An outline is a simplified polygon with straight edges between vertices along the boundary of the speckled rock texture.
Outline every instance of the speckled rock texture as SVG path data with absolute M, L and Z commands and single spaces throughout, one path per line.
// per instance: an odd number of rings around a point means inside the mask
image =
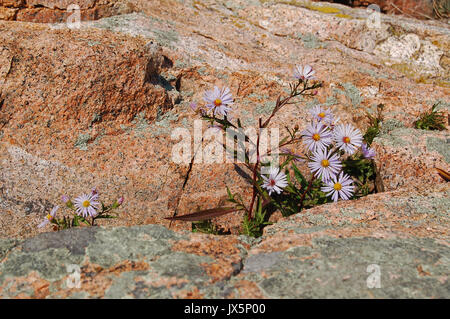
M 449 27 L 441 21 L 421 21 L 401 16 L 382 15 L 379 27 L 369 23 L 367 10 L 320 2 L 280 1 L 221 1 L 129 0 L 120 15 L 83 18 L 80 29 L 69 29 L 65 23 L 44 24 L 1 20 L 0 26 L 0 297 L 18 297 L 207 298 L 360 297 L 427 297 L 448 298 L 448 184 L 436 174 L 435 167 L 449 171 L 448 133 L 414 130 L 412 122 L 439 100 L 447 117 L 449 113 Z M 364 130 L 370 125 L 366 113 L 374 114 L 378 104 L 384 104 L 382 132 L 374 141 L 379 182 L 386 191 L 356 201 L 319 206 L 267 228 L 262 239 L 252 240 L 238 235 L 242 216 L 236 213 L 216 218 L 215 222 L 233 234 L 225 237 L 191 234 L 191 223 L 173 222 L 170 228 L 165 218 L 225 204 L 227 187 L 248 199 L 252 187 L 244 178 L 250 173 L 241 164 L 175 164 L 171 157 L 173 146 L 180 141 L 171 137 L 174 127 L 194 131 L 194 121 L 200 118 L 190 109 L 191 102 L 202 103 L 203 92 L 217 85 L 230 87 L 234 97 L 232 117 L 240 117 L 245 126 L 256 126 L 258 118 L 269 115 L 279 94 L 285 94 L 295 64 L 311 64 L 323 85 L 316 96 L 299 99 L 274 118 L 271 127 L 298 126 L 302 130 L 308 123 L 310 108 L 320 103 L 330 107 L 341 119 Z M 36 228 L 62 195 L 77 196 L 95 186 L 106 203 L 125 196 L 118 219 L 100 221 L 98 228 L 49 233 L 50 228 Z M 81 268 L 81 288 L 67 287 L 71 263 Z M 372 263 L 381 269 L 381 288 L 369 288 L 365 280 L 371 275 Z M 53 1 L 41 1 L 40 11 Z M 302 153 L 301 144 L 291 150 Z M 50 22 L 65 22 L 61 17 Z M 85 1 L 99 5 L 102 1 Z
M 155 119 L 157 115 L 173 107 L 166 91 L 157 81 L 164 58 L 160 50 L 152 47 L 148 41 L 127 37 L 109 32 L 94 30 L 73 33 L 69 30 L 55 30 L 41 24 L 13 22 L 0 22 L 0 46 L 2 71 L 0 75 L 1 84 L 0 99 L 2 103 L 2 112 L 0 116 L 0 122 L 4 125 L 9 122 L 19 125 L 25 125 L 31 122 L 39 128 L 43 126 L 50 130 L 47 134 L 52 135 L 52 131 L 59 125 L 62 131 L 66 126 L 84 125 L 86 127 L 96 121 L 130 119 L 142 112 L 150 119 Z
M 242 236 L 215 236 L 172 231 L 160 225 L 153 225 L 111 228 L 84 228 L 44 234 L 26 240 L 0 239 L 0 298 L 450 298 L 448 270 L 450 254 L 448 231 L 448 209 L 450 202 L 450 189 L 442 185 L 425 191 L 381 193 L 360 200 L 320 206 L 266 228 L 263 238 L 253 239 Z
M 384 126 L 384 132 L 374 140 L 373 147 L 377 154 L 375 160 L 380 179 L 385 191 L 395 190 L 401 188 L 413 188 L 422 187 L 427 184 L 430 185 L 447 182 L 436 173 L 436 168 L 449 172 L 450 170 L 450 135 L 448 131 L 440 132 L 434 132 L 409 128 L 395 128 L 395 122 L 387 123 Z M 392 125 L 391 130 L 387 129 Z

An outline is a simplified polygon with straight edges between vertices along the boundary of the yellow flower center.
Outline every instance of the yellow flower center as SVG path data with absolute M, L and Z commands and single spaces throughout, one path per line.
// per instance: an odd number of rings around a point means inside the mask
M 45 217 L 49 220 L 52 220 L 53 219 L 52 215 L 49 214 Z
M 215 106 L 220 106 L 222 104 L 222 100 L 220 99 L 216 99 L 214 102 Z
M 343 140 L 343 142 L 347 144 L 350 143 L 350 138 L 348 137 L 344 137 Z
M 322 112 L 318 114 L 319 117 L 324 118 L 325 117 L 325 113 L 323 112 Z
M 90 206 L 90 202 L 87 200 L 85 200 L 82 204 L 83 206 L 87 208 L 88 207 Z
M 313 140 L 318 141 L 320 140 L 320 135 L 316 133 L 317 134 L 315 134 L 312 136 Z
M 325 159 L 321 161 L 321 165 L 324 167 L 328 167 L 329 165 L 329 161 L 326 159 Z
M 340 191 L 342 189 L 342 185 L 339 183 L 335 183 L 334 186 L 334 188 L 336 191 Z

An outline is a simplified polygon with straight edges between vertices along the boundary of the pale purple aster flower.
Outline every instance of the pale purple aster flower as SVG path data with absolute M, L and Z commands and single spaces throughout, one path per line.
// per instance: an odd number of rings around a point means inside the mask
M 68 203 L 70 199 L 67 195 L 63 195 L 61 198 L 61 199 L 66 205 Z
M 364 158 L 368 159 L 372 159 L 376 156 L 376 152 L 371 148 L 368 147 L 367 144 L 363 143 L 361 147 L 362 153 L 364 157 Z
M 98 200 L 98 194 L 92 194 L 86 195 L 88 194 L 83 194 L 75 199 L 75 205 L 77 214 L 82 216 L 85 217 L 89 216 L 94 217 L 98 214 L 96 209 L 99 209 L 100 204 Z
M 356 128 L 349 124 L 339 124 L 334 129 L 334 138 L 336 142 L 336 146 L 340 149 L 351 155 L 361 146 L 363 139 L 361 132 Z
M 264 188 L 268 190 L 270 196 L 274 191 L 278 194 L 282 193 L 282 189 L 288 185 L 287 180 L 287 178 L 284 172 L 280 171 L 278 167 L 271 167 L 269 172 L 269 176 L 266 176 L 262 175 L 262 177 L 264 182 L 262 186 Z
M 341 172 L 338 177 L 334 176 L 330 181 L 325 182 L 326 186 L 321 187 L 321 191 L 326 192 L 328 197 L 331 195 L 334 202 L 338 201 L 339 197 L 344 200 L 349 200 L 353 194 L 354 190 L 354 186 L 351 184 L 353 183 L 351 179 L 348 175 Z
M 302 140 L 307 146 L 309 150 L 314 152 L 319 149 L 324 151 L 332 142 L 332 134 L 328 128 L 324 125 L 320 123 L 311 123 L 302 133 Z
M 51 222 L 56 215 L 57 211 L 59 208 L 59 206 L 55 206 L 49 214 L 45 217 L 44 221 L 37 226 L 39 228 L 45 227 L 45 226 Z
M 337 154 L 333 154 L 325 149 L 326 150 L 318 150 L 311 155 L 311 160 L 308 164 L 308 166 L 312 172 L 317 178 L 321 177 L 322 181 L 327 182 L 330 178 L 335 177 L 337 173 L 341 170 L 342 166 Z
M 316 78 L 314 76 L 315 72 L 310 65 L 305 65 L 304 67 L 300 66 L 296 66 L 294 69 L 294 76 L 296 79 L 300 79 L 304 81 Z
M 215 115 L 219 114 L 225 116 L 228 114 L 226 113 L 232 110 L 228 105 L 232 104 L 233 100 L 232 95 L 229 88 L 225 88 L 219 89 L 216 85 L 213 90 L 205 92 L 204 96 L 204 100 L 207 102 L 206 106 L 209 110 L 213 110 Z
M 328 109 L 326 109 L 319 105 L 316 106 L 315 106 L 311 109 L 311 113 L 314 119 L 318 121 L 319 122 L 328 123 L 332 123 L 333 119 L 333 113 Z
M 122 204 L 124 201 L 124 197 L 120 197 L 118 200 L 118 204 L 121 205 L 122 205 Z

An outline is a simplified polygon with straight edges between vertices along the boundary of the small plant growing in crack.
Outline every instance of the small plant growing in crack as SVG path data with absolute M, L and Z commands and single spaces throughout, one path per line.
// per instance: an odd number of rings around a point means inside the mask
M 101 219 L 109 219 L 118 217 L 116 210 L 123 204 L 124 198 L 121 197 L 110 205 L 106 205 L 100 200 L 98 191 L 94 188 L 89 194 L 83 194 L 74 199 L 74 202 L 66 195 L 62 196 L 62 200 L 66 208 L 71 211 L 71 215 L 63 215 L 61 218 L 56 216 L 60 207 L 59 205 L 55 206 L 52 210 L 37 227 L 42 228 L 50 224 L 53 226 L 53 230 L 61 230 L 80 226 L 84 224 L 88 226 L 96 226 L 96 220 Z
M 203 225 L 206 232 L 215 233 L 216 229 L 210 220 L 219 216 L 239 211 L 243 212 L 243 219 L 240 233 L 255 237 L 261 236 L 264 227 L 270 224 L 269 219 L 271 213 L 278 210 L 285 216 L 296 214 L 306 208 L 333 201 L 354 199 L 374 191 L 369 188 L 369 180 L 374 180 L 373 161 L 375 153 L 364 141 L 361 131 L 350 124 L 340 123 L 340 119 L 328 108 L 318 105 L 310 110 L 311 120 L 304 131 L 300 131 L 299 126 L 285 127 L 287 133 L 275 147 L 265 151 L 261 146 L 261 138 L 263 130 L 269 127 L 272 120 L 286 105 L 299 103 L 294 98 L 302 96 L 314 96 L 323 84 L 315 79 L 315 72 L 310 65 L 296 67 L 293 74 L 295 81 L 291 82 L 288 96 L 279 95 L 271 114 L 265 119 L 257 118 L 258 128 L 255 136 L 245 133 L 240 119 L 233 120 L 229 115 L 233 102 L 233 98 L 229 88 L 217 88 L 206 92 L 204 96 L 205 106 L 192 105 L 192 108 L 212 127 L 226 133 L 227 137 L 232 137 L 234 143 L 246 143 L 248 147 L 241 148 L 243 155 L 243 163 L 250 173 L 248 179 L 252 186 L 252 194 L 248 201 L 244 200 L 241 194 L 232 192 L 227 188 L 229 206 L 198 211 L 194 213 L 181 216 L 176 216 L 166 219 L 196 222 L 208 221 Z M 301 155 L 289 150 L 288 146 L 294 146 L 301 141 L 307 150 Z M 370 143 L 379 131 L 375 134 L 366 132 L 366 142 Z M 230 155 L 234 160 L 239 159 L 239 152 L 233 150 Z M 309 173 L 302 172 L 297 163 L 304 163 Z M 238 136 L 244 136 L 239 141 Z
M 446 129 L 445 122 L 445 117 L 444 113 L 438 110 L 441 103 L 440 101 L 433 105 L 429 111 L 427 111 L 420 115 L 419 119 L 416 121 L 414 123 L 415 128 L 419 129 L 428 130 L 437 130 L 441 131 Z
M 192 225 L 192 232 L 198 233 L 202 233 L 218 235 L 225 235 L 230 234 L 230 232 L 223 229 L 214 224 L 211 220 L 204 220 L 202 221 L 193 222 Z

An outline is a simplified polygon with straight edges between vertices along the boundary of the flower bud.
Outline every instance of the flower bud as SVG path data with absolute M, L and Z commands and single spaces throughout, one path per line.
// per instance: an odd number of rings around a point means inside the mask
M 194 111 L 196 111 L 198 107 L 197 103 L 193 102 L 191 103 L 190 104 L 190 108 Z
M 113 203 L 112 208 L 113 209 L 117 208 L 118 207 L 123 204 L 124 199 L 125 198 L 121 197 Z

